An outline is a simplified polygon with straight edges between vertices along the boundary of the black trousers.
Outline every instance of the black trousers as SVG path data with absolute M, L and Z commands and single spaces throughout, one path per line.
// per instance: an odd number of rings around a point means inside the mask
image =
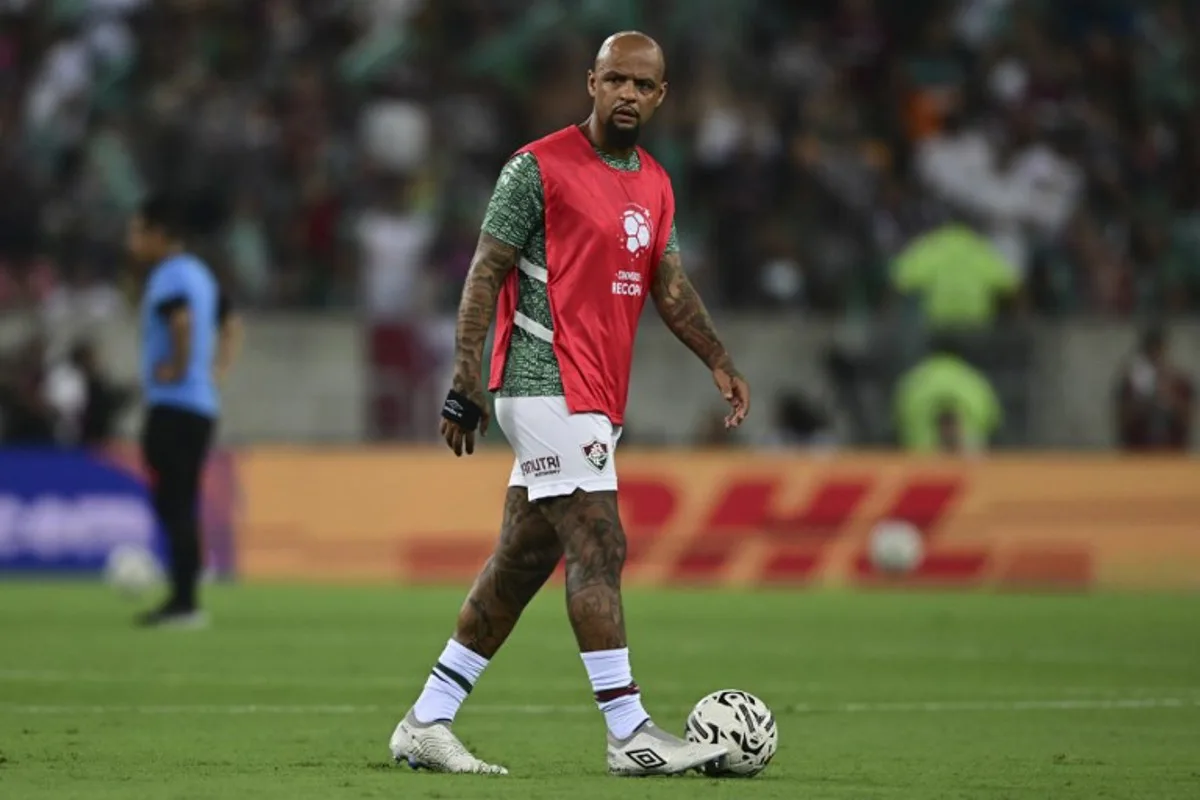
M 207 417 L 170 406 L 152 406 L 148 411 L 142 435 L 142 451 L 150 476 L 153 507 L 169 541 L 171 564 L 171 595 L 167 603 L 174 608 L 190 610 L 196 607 L 198 586 L 202 563 L 199 512 L 200 488 L 203 468 L 210 446 L 216 422 Z

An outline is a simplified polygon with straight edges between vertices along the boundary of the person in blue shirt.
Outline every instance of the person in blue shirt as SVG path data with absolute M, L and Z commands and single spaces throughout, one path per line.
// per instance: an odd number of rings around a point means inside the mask
M 206 221 L 197 206 L 153 196 L 130 221 L 129 247 L 134 260 L 145 273 L 140 310 L 141 353 L 141 384 L 147 408 L 142 436 L 142 453 L 149 471 L 153 506 L 170 545 L 170 594 L 162 605 L 138 618 L 146 626 L 172 625 L 195 626 L 206 621 L 198 605 L 197 590 L 202 564 L 198 503 L 203 469 L 220 411 L 219 384 L 234 359 L 239 329 L 228 300 L 207 264 L 188 251 L 184 241 L 191 232 Z

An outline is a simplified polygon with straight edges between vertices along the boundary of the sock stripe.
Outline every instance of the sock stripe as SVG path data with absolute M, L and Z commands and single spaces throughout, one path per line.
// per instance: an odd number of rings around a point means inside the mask
M 436 679 L 440 684 L 457 686 L 458 685 L 435 670 L 432 670 L 430 674 L 431 679 Z
M 616 700 L 623 697 L 631 696 L 640 694 L 640 689 L 636 683 L 632 681 L 628 686 L 598 691 L 594 692 L 595 701 L 602 704 Z
M 448 679 L 454 682 L 468 694 L 472 691 L 473 686 L 468 679 L 458 672 L 446 666 L 439 661 L 435 665 L 432 673 L 443 680 Z

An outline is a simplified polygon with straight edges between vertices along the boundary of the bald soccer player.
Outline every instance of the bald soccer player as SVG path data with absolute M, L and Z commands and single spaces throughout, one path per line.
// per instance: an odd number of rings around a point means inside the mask
M 737 427 L 749 411 L 749 389 L 717 335 L 707 310 L 683 271 L 674 226 L 674 196 L 669 176 L 636 142 L 667 93 L 660 46 L 642 33 L 617 33 L 604 42 L 586 79 L 594 110 L 586 121 L 552 134 L 519 150 L 504 167 L 487 211 L 458 312 L 454 379 L 442 413 L 441 434 L 457 456 L 474 452 L 476 432 L 485 433 L 490 419 L 482 374 L 483 349 L 494 313 L 497 326 L 488 388 L 496 395 L 495 414 L 516 454 L 507 492 L 499 541 L 459 612 L 456 629 L 430 674 L 420 697 L 396 728 L 389 745 L 396 761 L 443 772 L 506 774 L 506 769 L 476 759 L 450 731 L 458 710 L 513 629 L 523 610 L 565 556 L 568 614 L 595 697 L 608 727 L 607 768 L 615 775 L 668 775 L 699 768 L 727 757 L 724 747 L 689 743 L 654 726 L 632 674 L 620 593 L 627 544 L 619 516 L 614 450 L 621 433 L 636 329 L 648 294 L 671 331 L 703 361 L 731 409 L 726 426 Z

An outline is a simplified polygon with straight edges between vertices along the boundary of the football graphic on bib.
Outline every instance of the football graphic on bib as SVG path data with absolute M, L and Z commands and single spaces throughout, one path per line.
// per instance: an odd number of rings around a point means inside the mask
M 649 248 L 653 238 L 649 212 L 645 209 L 632 204 L 622 213 L 622 238 L 626 252 L 631 256 L 637 256 Z

